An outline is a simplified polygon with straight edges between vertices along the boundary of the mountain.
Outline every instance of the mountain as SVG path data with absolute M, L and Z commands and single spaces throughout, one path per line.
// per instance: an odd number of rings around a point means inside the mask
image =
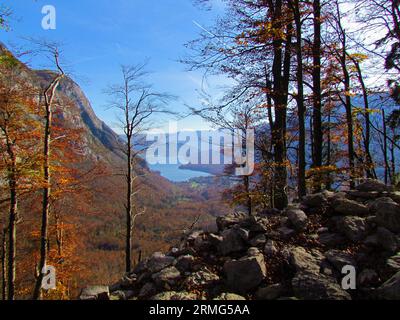
M 116 133 L 97 117 L 89 101 L 77 83 L 67 76 L 61 82 L 57 92 L 55 116 L 64 127 L 79 130 L 83 148 L 82 161 L 74 165 L 79 175 L 83 177 L 94 167 L 102 170 L 90 179 L 81 181 L 83 192 L 71 195 L 67 193 L 63 197 L 62 203 L 57 206 L 58 216 L 70 227 L 64 236 L 66 242 L 71 241 L 78 242 L 74 246 L 75 258 L 79 256 L 79 266 L 71 267 L 74 271 L 70 278 L 72 291 L 86 283 L 95 283 L 124 271 L 125 224 L 126 216 L 124 207 L 126 191 L 124 174 L 126 165 L 123 151 L 124 143 Z M 199 224 L 205 227 L 212 221 L 212 217 L 225 214 L 226 208 L 220 202 L 219 192 L 215 192 L 207 200 L 196 190 L 189 187 L 180 187 L 161 177 L 159 173 L 152 172 L 142 158 L 136 162 L 135 170 L 138 176 L 137 185 L 139 192 L 135 199 L 136 208 L 146 208 L 146 214 L 137 219 L 133 233 L 135 255 L 141 253 L 144 257 L 156 251 L 167 249 L 180 239 L 183 230 L 192 224 L 200 214 Z M 39 239 L 35 236 L 40 228 L 40 195 L 37 194 L 28 199 L 23 199 L 20 208 L 23 218 L 18 228 L 19 238 L 17 258 L 25 268 L 18 272 L 17 285 L 22 293 L 29 296 L 29 291 L 33 286 L 32 259 L 36 259 L 36 254 L 39 247 Z M 34 87 L 43 88 L 48 85 L 55 74 L 51 70 L 34 70 L 19 61 L 18 68 L 20 76 Z M 10 53 L 5 46 L 0 44 L 0 57 Z M 51 225 L 55 223 L 53 211 L 51 217 Z M 0 208 L 1 212 L 6 212 L 7 208 Z

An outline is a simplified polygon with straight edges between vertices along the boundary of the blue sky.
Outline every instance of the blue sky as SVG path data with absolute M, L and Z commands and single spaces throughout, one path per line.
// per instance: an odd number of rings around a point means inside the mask
M 199 106 L 197 90 L 201 88 L 201 73 L 190 73 L 185 70 L 186 67 L 176 61 L 187 53 L 184 44 L 188 41 L 195 39 L 202 30 L 195 23 L 205 26 L 211 25 L 223 8 L 220 0 L 215 0 L 212 12 L 203 10 L 195 6 L 191 0 L 160 0 L 156 1 L 136 0 L 85 0 L 77 1 L 55 0 L 5 0 L 0 1 L 14 10 L 11 32 L 0 31 L 0 40 L 6 44 L 22 44 L 21 37 L 39 37 L 62 42 L 65 60 L 76 80 L 88 97 L 97 115 L 104 121 L 114 128 L 116 123 L 114 111 L 106 111 L 107 96 L 103 92 L 107 85 L 120 81 L 120 64 L 135 64 L 149 58 L 150 81 L 158 91 L 168 92 L 180 98 L 171 104 L 171 108 L 181 113 L 185 112 L 185 104 Z M 57 30 L 42 30 L 41 21 L 44 16 L 41 12 L 44 5 L 53 5 L 57 11 Z M 182 120 L 179 125 L 179 129 L 205 129 L 209 126 L 197 117 Z M 40 68 L 45 67 L 44 62 L 34 61 L 33 67 Z

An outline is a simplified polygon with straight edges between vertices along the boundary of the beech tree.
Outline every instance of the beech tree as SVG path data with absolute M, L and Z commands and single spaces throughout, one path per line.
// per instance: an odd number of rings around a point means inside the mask
M 1 201 L 6 201 L 9 205 L 8 226 L 7 230 L 8 240 L 7 279 L 8 283 L 7 288 L 7 296 L 9 300 L 14 300 L 15 296 L 16 262 L 17 238 L 17 225 L 21 218 L 18 209 L 18 204 L 20 195 L 34 189 L 34 184 L 38 184 L 38 176 L 35 172 L 38 167 L 39 159 L 37 156 L 38 150 L 36 142 L 39 135 L 39 124 L 34 115 L 38 116 L 38 111 L 36 108 L 34 89 L 27 84 L 25 80 L 21 78 L 20 73 L 23 67 L 8 51 L 2 51 L 0 58 L 0 148 L 1 159 L 0 168 L 2 177 L 7 184 L 7 189 L 8 197 Z

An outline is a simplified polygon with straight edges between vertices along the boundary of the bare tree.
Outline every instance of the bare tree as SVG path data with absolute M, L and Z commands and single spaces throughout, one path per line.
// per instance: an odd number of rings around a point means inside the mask
M 126 140 L 126 144 L 123 150 L 126 156 L 126 170 L 125 175 L 127 188 L 125 208 L 126 212 L 126 272 L 130 273 L 132 266 L 132 236 L 135 219 L 140 215 L 144 214 L 145 210 L 140 210 L 135 204 L 133 198 L 138 192 L 135 188 L 135 182 L 138 177 L 135 172 L 134 165 L 143 148 L 135 148 L 135 140 L 138 135 L 150 128 L 152 116 L 157 113 L 166 112 L 163 108 L 171 97 L 167 94 L 155 92 L 151 86 L 146 84 L 144 79 L 147 74 L 145 70 L 147 63 L 143 63 L 132 66 L 122 66 L 122 83 L 110 86 L 106 92 L 112 99 L 109 107 L 118 110 L 121 116 L 121 124 Z

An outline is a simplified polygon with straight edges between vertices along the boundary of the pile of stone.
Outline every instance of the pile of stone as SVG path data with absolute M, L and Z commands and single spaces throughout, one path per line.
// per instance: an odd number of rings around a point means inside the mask
M 156 300 L 256 300 L 294 299 L 307 300 L 400 299 L 400 194 L 380 182 L 371 180 L 359 185 L 355 190 L 337 193 L 326 191 L 308 196 L 303 202 L 290 205 L 285 211 L 269 210 L 250 217 L 239 213 L 217 218 L 218 233 L 196 231 L 187 236 L 179 248 L 173 248 L 166 254 L 156 253 L 136 266 L 132 273 L 126 275 L 116 284 L 109 287 L 90 287 L 82 291 L 80 299 L 106 299 L 127 300 L 131 299 Z

